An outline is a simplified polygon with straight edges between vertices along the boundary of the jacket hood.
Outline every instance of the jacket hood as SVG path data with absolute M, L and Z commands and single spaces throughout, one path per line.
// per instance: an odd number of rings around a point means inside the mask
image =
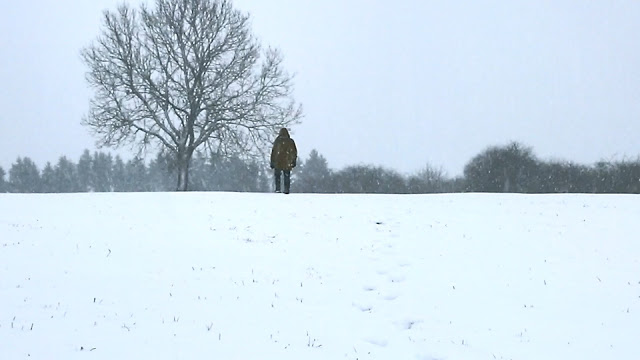
M 279 132 L 279 136 L 282 137 L 284 137 L 289 138 L 290 136 L 288 130 L 285 128 L 281 128 Z

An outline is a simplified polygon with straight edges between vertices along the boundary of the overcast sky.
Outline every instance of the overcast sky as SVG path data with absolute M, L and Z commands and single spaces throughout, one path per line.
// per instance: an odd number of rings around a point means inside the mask
M 282 49 L 286 70 L 295 74 L 295 98 L 304 105 L 304 122 L 291 131 L 303 160 L 314 147 L 327 158 L 330 168 L 338 169 L 351 164 L 379 164 L 408 174 L 429 165 L 442 168 L 451 176 L 459 175 L 468 160 L 490 145 L 502 145 L 513 140 L 528 145 L 543 159 L 564 159 L 590 164 L 599 160 L 635 159 L 640 153 L 640 1 L 512 1 L 336 0 L 314 1 L 286 0 L 235 0 L 235 6 L 251 13 L 254 34 L 265 44 Z M 102 10 L 115 8 L 120 0 L 33 0 L 0 2 L 0 165 L 7 171 L 18 156 L 30 156 L 40 167 L 64 154 L 76 162 L 85 147 L 94 151 L 94 139 L 79 122 L 87 110 L 91 93 L 83 77 L 87 69 L 79 58 L 80 49 L 95 39 L 100 30 Z

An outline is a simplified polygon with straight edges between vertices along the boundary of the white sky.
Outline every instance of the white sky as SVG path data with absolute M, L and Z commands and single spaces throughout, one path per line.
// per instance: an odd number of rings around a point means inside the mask
M 400 0 L 395 1 L 351 0 L 302 1 L 298 0 L 235 0 L 235 6 L 252 14 L 254 33 L 267 45 L 278 47 L 284 53 L 286 70 L 296 74 L 295 97 L 305 108 L 303 123 L 292 131 L 303 159 L 313 147 L 326 157 L 331 168 L 338 169 L 346 165 L 365 163 L 385 166 L 410 174 L 429 164 L 442 168 L 450 175 L 460 174 L 466 162 L 488 146 L 515 140 L 533 147 L 535 153 L 544 159 L 557 158 L 589 163 L 604 159 L 636 158 L 640 153 L 640 1 L 436 1 Z M 85 69 L 78 52 L 99 34 L 102 9 L 115 7 L 120 0 L 33 0 L 0 2 L 0 124 L 0 164 L 6 171 L 18 156 L 29 156 L 40 165 L 64 155 L 76 160 L 85 148 L 94 149 L 94 140 L 80 122 L 91 95 L 84 79 Z

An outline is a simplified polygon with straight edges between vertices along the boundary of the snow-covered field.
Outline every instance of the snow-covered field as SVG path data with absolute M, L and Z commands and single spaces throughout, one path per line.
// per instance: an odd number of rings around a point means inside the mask
M 445 195 L 340 195 L 215 193 L 98 194 L 30 195 L 0 194 L 0 358 L 5 359 L 447 359 L 640 359 L 640 197 L 627 195 L 530 195 L 465 194 Z

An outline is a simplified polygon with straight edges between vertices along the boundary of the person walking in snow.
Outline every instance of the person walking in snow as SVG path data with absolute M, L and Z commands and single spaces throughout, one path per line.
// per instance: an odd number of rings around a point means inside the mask
M 279 134 L 274 142 L 271 154 L 270 167 L 274 169 L 275 187 L 275 192 L 281 192 L 281 174 L 284 173 L 284 193 L 288 194 L 290 190 L 290 178 L 291 170 L 296 166 L 297 154 L 297 150 L 295 142 L 290 136 L 288 130 L 285 128 L 281 128 Z

